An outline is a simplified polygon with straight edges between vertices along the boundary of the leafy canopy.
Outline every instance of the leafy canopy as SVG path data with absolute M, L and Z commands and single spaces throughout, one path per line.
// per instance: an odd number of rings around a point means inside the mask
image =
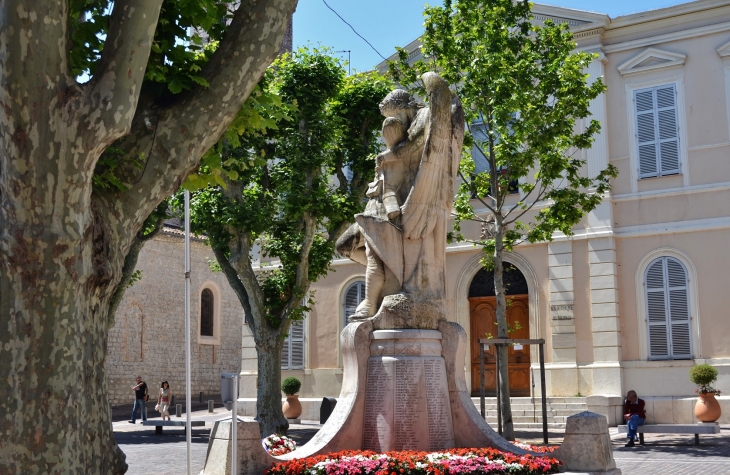
M 506 249 L 525 239 L 531 242 L 550 240 L 555 230 L 571 235 L 572 228 L 588 212 L 595 208 L 609 188 L 609 179 L 617 175 L 612 165 L 595 177 L 587 177 L 584 160 L 579 151 L 590 147 L 601 126 L 596 120 L 583 120 L 590 116 L 589 103 L 606 90 L 600 77 L 591 83 L 585 70 L 597 55 L 573 51 L 576 47 L 567 25 L 546 21 L 543 26 L 532 23 L 531 5 L 528 1 L 498 0 L 446 0 L 443 7 L 429 7 L 424 11 L 426 31 L 422 39 L 425 60 L 408 65 L 407 51 L 400 49 L 398 62 L 390 64 L 390 73 L 396 81 L 419 88 L 417 78 L 428 69 L 437 70 L 455 89 L 465 106 L 468 130 L 460 170 L 462 181 L 455 202 L 455 230 L 450 237 L 461 239 L 460 222 L 464 220 L 478 220 L 486 230 L 477 241 L 491 256 L 495 248 L 495 239 L 502 240 Z M 474 211 L 474 203 L 489 209 L 491 217 L 478 216 Z M 534 205 L 540 202 L 550 205 L 532 213 Z M 509 196 L 516 191 L 522 192 L 518 198 Z
M 162 5 L 142 86 L 141 98 L 152 97 L 160 107 L 171 102 L 175 95 L 208 85 L 201 72 L 223 36 L 228 23 L 238 2 L 215 0 L 165 0 Z M 70 0 L 69 5 L 69 29 L 71 45 L 69 53 L 69 67 L 72 77 L 92 76 L 98 65 L 108 31 L 113 2 L 109 0 Z M 105 151 L 96 165 L 93 182 L 96 189 L 108 189 L 126 191 L 127 187 L 123 177 L 129 175 L 138 176 L 145 164 L 147 158 L 145 153 L 130 155 L 111 145 Z M 156 117 L 151 117 L 149 127 L 154 128 Z
M 301 49 L 291 54 L 283 55 L 268 69 L 257 90 L 244 105 L 239 115 L 240 123 L 235 122 L 215 147 L 207 154 L 198 172 L 186 180 L 186 186 L 195 190 L 191 199 L 191 226 L 194 232 L 206 233 L 212 246 L 229 255 L 231 239 L 243 239 L 250 244 L 258 240 L 262 255 L 278 259 L 278 265 L 258 274 L 258 281 L 264 296 L 267 323 L 276 328 L 286 319 L 298 320 L 306 308 L 292 303 L 305 297 L 306 291 L 296 279 L 303 258 L 308 260 L 306 286 L 327 273 L 334 250 L 334 242 L 362 208 L 367 181 L 373 175 L 374 157 L 380 147 L 377 140 L 381 119 L 377 104 L 390 90 L 390 82 L 375 72 L 346 77 L 342 63 L 326 49 Z M 311 239 L 311 248 L 306 256 L 302 256 L 302 246 Z

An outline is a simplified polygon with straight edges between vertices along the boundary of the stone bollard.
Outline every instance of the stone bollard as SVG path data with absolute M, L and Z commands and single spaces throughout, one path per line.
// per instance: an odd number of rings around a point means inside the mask
M 617 468 L 613 457 L 611 441 L 609 436 L 607 420 L 605 416 L 586 411 L 567 418 L 564 440 L 558 449 L 552 455 L 561 460 L 565 465 L 566 470 L 570 472 L 576 472 L 607 475 L 621 475 L 621 470 Z
M 178 404 L 174 407 L 176 407 L 176 417 L 181 417 L 182 413 L 182 404 Z
M 239 475 L 259 475 L 282 459 L 275 459 L 264 451 L 261 441 L 261 437 L 258 422 L 251 418 L 238 417 L 237 452 L 238 461 L 237 466 Z M 230 468 L 231 450 L 231 419 L 215 421 L 210 434 L 208 450 L 203 473 L 207 475 L 228 475 L 232 472 Z
M 212 400 L 208 400 L 208 411 L 209 413 L 213 413 L 214 411 L 214 401 Z

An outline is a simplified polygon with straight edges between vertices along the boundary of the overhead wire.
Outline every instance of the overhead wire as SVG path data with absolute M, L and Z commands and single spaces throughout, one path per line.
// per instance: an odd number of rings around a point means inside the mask
M 335 10 L 328 4 L 326 0 L 323 0 L 323 3 L 339 18 L 347 25 L 351 28 L 353 32 L 369 45 L 383 60 L 387 59 L 364 37 L 356 31 L 354 27 L 349 23 Z

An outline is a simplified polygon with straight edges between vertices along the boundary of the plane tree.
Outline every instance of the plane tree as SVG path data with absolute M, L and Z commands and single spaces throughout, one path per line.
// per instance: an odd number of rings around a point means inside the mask
M 217 142 L 278 52 L 297 0 L 176 0 L 5 0 L 0 3 L 0 285 L 0 466 L 0 473 L 125 473 L 127 464 L 111 433 L 105 364 L 108 329 L 114 324 L 112 311 L 140 246 L 136 245 L 154 230 L 158 219 L 151 214 L 198 165 L 201 155 Z

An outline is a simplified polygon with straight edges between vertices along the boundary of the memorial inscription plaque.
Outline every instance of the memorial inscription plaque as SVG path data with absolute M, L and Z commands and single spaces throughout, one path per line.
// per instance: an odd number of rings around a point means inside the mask
M 419 357 L 410 351 L 408 355 L 398 354 L 371 356 L 368 361 L 367 385 L 363 426 L 363 449 L 379 452 L 394 450 L 406 450 L 437 451 L 455 446 L 447 379 L 444 359 L 436 353 L 427 352 Z M 395 354 L 398 350 L 399 344 L 383 345 L 380 339 L 381 346 L 390 348 Z M 409 347 L 413 348 L 414 341 L 410 340 Z

